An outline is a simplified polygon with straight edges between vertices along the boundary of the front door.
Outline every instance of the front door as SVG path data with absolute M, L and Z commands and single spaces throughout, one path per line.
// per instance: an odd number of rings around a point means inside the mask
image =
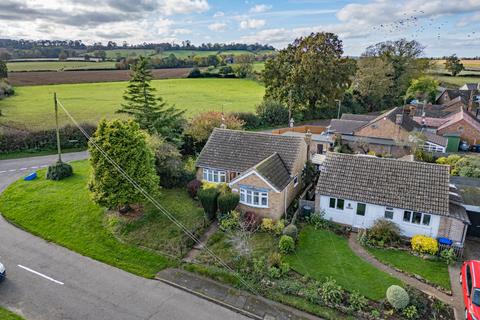
M 366 204 L 364 203 L 357 203 L 355 210 L 353 219 L 354 219 L 353 223 L 352 225 L 357 228 L 365 228 L 365 222 L 366 208 Z

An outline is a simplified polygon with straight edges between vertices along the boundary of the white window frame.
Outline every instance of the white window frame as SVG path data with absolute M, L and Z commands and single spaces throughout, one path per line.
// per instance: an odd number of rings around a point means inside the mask
M 269 202 L 268 192 L 264 191 L 256 191 L 249 188 L 241 187 L 240 188 L 240 203 L 251 207 L 262 208 L 268 208 Z M 265 204 L 261 204 L 265 201 Z
M 294 186 L 295 188 L 298 184 L 298 176 L 295 176 L 293 180 L 294 182 Z
M 394 220 L 394 217 L 395 213 L 394 208 L 390 207 L 385 207 L 384 214 L 384 218 L 388 220 Z M 391 218 L 387 217 L 387 212 L 392 214 L 392 217 Z
M 422 148 L 424 151 L 431 152 L 445 152 L 445 147 L 440 146 L 435 144 L 428 141 L 426 141 L 423 146 Z
M 329 208 L 332 209 L 342 211 L 346 210 L 345 209 L 345 199 L 332 197 L 329 197 Z M 341 200 L 343 201 L 343 208 L 339 208 L 338 205 L 338 201 Z M 330 204 L 331 199 L 335 200 L 334 201 L 334 205 L 335 203 L 334 207 L 331 207 Z
M 203 168 L 203 180 L 214 183 L 226 183 L 226 171 Z
M 431 225 L 432 219 L 432 215 L 430 214 L 419 212 L 415 212 L 410 210 L 406 210 L 405 209 L 404 214 L 402 217 L 402 222 L 412 224 L 417 226 L 428 227 Z M 415 213 L 419 214 L 417 213 L 421 214 L 420 221 L 419 223 L 414 223 L 413 221 L 413 217 Z M 410 217 L 409 221 L 405 221 L 404 218 L 405 212 L 409 212 L 410 213 Z M 429 222 L 428 224 L 424 224 L 424 222 L 425 216 L 429 216 L 430 218 Z

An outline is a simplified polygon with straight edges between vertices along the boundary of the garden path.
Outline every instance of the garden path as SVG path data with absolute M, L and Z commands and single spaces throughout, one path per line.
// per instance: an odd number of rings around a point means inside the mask
M 188 263 L 193 262 L 198 255 L 202 250 L 203 249 L 210 238 L 218 229 L 218 224 L 215 220 L 208 228 L 204 234 L 200 237 L 199 241 L 200 242 L 193 246 L 193 247 L 186 255 L 183 259 L 183 261 Z
M 380 262 L 366 250 L 362 246 L 358 241 L 357 234 L 351 232 L 348 242 L 351 249 L 360 257 L 380 270 L 389 274 L 399 279 L 405 283 L 413 287 L 450 305 L 455 308 L 456 319 L 460 319 L 460 317 L 463 313 L 462 301 L 456 296 L 450 296 L 443 292 L 415 278 L 398 271 L 391 267 Z

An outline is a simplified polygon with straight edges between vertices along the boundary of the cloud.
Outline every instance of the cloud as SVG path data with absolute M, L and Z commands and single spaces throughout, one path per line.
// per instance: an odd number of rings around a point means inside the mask
M 250 11 L 252 13 L 261 13 L 269 10 L 273 7 L 270 5 L 262 4 L 258 4 L 251 8 Z
M 227 24 L 217 22 L 219 23 L 215 23 L 208 25 L 208 29 L 212 31 L 216 31 L 218 32 L 223 31 L 227 28 Z
M 192 30 L 185 28 L 177 28 L 179 29 L 174 29 L 173 32 L 174 34 L 183 35 L 191 34 L 192 32 Z
M 163 0 L 162 8 L 167 15 L 177 14 L 196 13 L 201 13 L 209 10 L 209 5 L 207 0 Z
M 256 29 L 264 26 L 266 22 L 265 20 L 261 19 L 245 19 L 247 20 L 242 20 L 240 23 L 240 28 L 243 29 Z
M 222 17 L 226 14 L 225 13 L 221 11 L 216 12 L 213 16 L 213 18 L 217 18 Z

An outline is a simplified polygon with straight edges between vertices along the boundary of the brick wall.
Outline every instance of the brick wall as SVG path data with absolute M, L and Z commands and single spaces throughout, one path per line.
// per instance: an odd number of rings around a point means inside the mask
M 461 138 L 462 140 L 466 140 L 469 144 L 476 144 L 480 143 L 480 131 L 477 130 L 468 123 L 463 119 L 451 125 L 441 129 L 441 130 L 436 131 L 438 135 L 442 135 L 448 133 L 457 132 L 461 133 Z M 462 133 L 462 129 L 463 127 L 463 131 Z

